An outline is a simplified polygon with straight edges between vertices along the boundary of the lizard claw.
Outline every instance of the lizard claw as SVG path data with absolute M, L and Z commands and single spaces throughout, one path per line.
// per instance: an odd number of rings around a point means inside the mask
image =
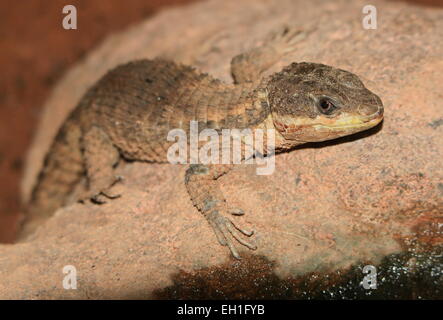
M 121 195 L 122 194 L 112 193 L 108 190 L 104 191 L 101 191 L 95 194 L 90 197 L 91 201 L 98 204 L 103 204 L 107 202 L 106 199 L 115 199 L 120 197 Z
M 244 211 L 240 208 L 234 207 L 236 208 L 230 208 L 229 210 L 230 214 L 237 216 L 241 216 L 245 214 Z
M 94 203 L 99 204 L 103 204 L 107 202 L 106 199 L 110 199 L 110 200 L 118 198 L 122 195 L 121 194 L 113 193 L 108 189 L 107 190 L 99 191 L 93 191 L 89 192 L 81 198 L 78 200 L 83 203 L 84 203 L 90 200 Z
M 84 196 L 80 200 L 81 202 L 85 202 L 89 200 L 97 204 L 105 204 L 107 199 L 114 199 L 118 198 L 122 195 L 111 191 L 112 187 L 117 183 L 124 179 L 120 176 L 115 176 L 111 183 L 107 183 L 103 182 L 97 185 Z M 99 187 L 103 185 L 105 187 Z
M 295 50 L 296 44 L 305 39 L 308 34 L 312 32 L 312 30 L 304 30 L 297 28 L 291 27 L 285 24 L 270 34 L 268 38 L 267 42 L 276 49 L 276 51 L 284 55 Z
M 249 237 L 253 235 L 255 231 L 247 231 L 243 229 L 236 226 L 233 222 L 226 218 L 217 211 L 213 211 L 207 215 L 208 220 L 214 231 L 220 244 L 224 246 L 228 246 L 233 256 L 237 259 L 241 259 L 241 258 L 235 246 L 234 245 L 233 238 L 243 245 L 247 247 L 252 250 L 256 250 L 258 248 L 253 244 L 248 241 L 244 240 L 241 235 L 245 235 Z

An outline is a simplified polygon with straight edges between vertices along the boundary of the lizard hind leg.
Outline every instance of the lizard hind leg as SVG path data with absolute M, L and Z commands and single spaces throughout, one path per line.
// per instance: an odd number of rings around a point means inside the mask
M 89 200 L 100 204 L 105 203 L 107 199 L 112 199 L 117 198 L 121 195 L 112 192 L 111 187 L 122 179 L 114 175 L 114 168 L 120 157 L 119 151 L 112 143 L 108 135 L 103 130 L 96 126 L 93 126 L 84 136 L 82 141 L 84 162 L 85 162 L 89 190 L 82 200 Z
M 234 244 L 234 239 L 241 244 L 253 250 L 257 249 L 255 245 L 243 239 L 242 235 L 249 237 L 253 235 L 253 231 L 247 231 L 235 225 L 230 219 L 225 216 L 229 213 L 236 215 L 240 215 L 244 212 L 240 209 L 232 209 L 228 208 L 224 197 L 217 183 L 216 179 L 230 170 L 233 165 L 205 165 L 199 164 L 190 166 L 186 173 L 185 183 L 189 194 L 194 205 L 205 216 L 215 233 L 220 244 L 228 247 L 235 258 L 240 259 L 240 256 Z

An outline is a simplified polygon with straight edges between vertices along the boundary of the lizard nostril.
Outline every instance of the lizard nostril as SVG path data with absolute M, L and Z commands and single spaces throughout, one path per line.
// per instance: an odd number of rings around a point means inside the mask
M 361 105 L 358 109 L 358 112 L 362 118 L 363 121 L 366 122 L 371 121 L 377 119 L 382 119 L 383 117 L 384 108 L 381 106 L 377 106 L 374 105 L 370 106 L 366 106 L 362 107 Z
M 374 105 L 360 105 L 358 108 L 358 113 L 363 116 L 370 116 L 374 115 L 379 112 L 380 108 L 378 106 Z
M 384 112 L 384 108 L 381 106 L 379 106 L 377 111 L 374 115 L 374 117 L 380 118 L 383 117 Z

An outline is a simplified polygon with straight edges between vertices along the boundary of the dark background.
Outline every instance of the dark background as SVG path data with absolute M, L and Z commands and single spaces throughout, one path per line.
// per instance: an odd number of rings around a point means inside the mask
M 131 24 L 136 23 L 165 7 L 183 5 L 196 0 L 25 0 L 0 0 L 0 64 L 1 68 L 0 87 L 0 242 L 9 242 L 13 240 L 20 210 L 19 185 L 25 153 L 30 143 L 38 120 L 40 109 L 51 90 L 63 73 L 77 61 L 82 58 L 108 34 L 122 29 Z M 76 6 L 78 30 L 64 30 L 61 25 L 63 17 L 62 8 L 69 4 Z M 443 0 L 408 0 L 407 2 L 431 6 L 443 6 Z

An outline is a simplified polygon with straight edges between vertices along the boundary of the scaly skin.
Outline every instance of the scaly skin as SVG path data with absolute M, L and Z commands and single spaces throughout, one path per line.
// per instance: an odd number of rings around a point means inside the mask
M 82 198 L 100 204 L 121 196 L 112 192 L 112 186 L 119 181 L 113 172 L 120 159 L 157 162 L 166 162 L 167 149 L 174 143 L 166 140 L 169 131 L 177 128 L 189 132 L 191 119 L 198 121 L 200 131 L 208 128 L 217 129 L 276 129 L 276 152 L 288 150 L 302 143 L 328 140 L 347 135 L 373 127 L 383 119 L 383 108 L 381 100 L 366 88 L 356 75 L 343 70 L 315 63 L 294 63 L 267 78 L 262 78 L 261 74 L 284 54 L 303 33 L 284 29 L 261 47 L 235 57 L 231 68 L 235 84 L 227 84 L 201 73 L 190 67 L 158 59 L 132 62 L 113 69 L 94 85 L 86 94 L 61 128 L 48 153 L 30 202 L 28 213 L 20 238 L 25 239 L 58 208 L 62 206 L 85 172 L 88 179 L 89 192 Z M 234 257 L 241 258 L 234 244 L 234 240 L 251 249 L 255 249 L 255 245 L 243 239 L 242 234 L 251 237 L 252 233 L 238 227 L 227 217 L 227 213 L 242 214 L 242 209 L 229 208 L 216 180 L 230 171 L 233 165 L 190 165 L 185 177 L 185 184 L 193 204 L 208 220 L 221 244 L 228 246 Z

